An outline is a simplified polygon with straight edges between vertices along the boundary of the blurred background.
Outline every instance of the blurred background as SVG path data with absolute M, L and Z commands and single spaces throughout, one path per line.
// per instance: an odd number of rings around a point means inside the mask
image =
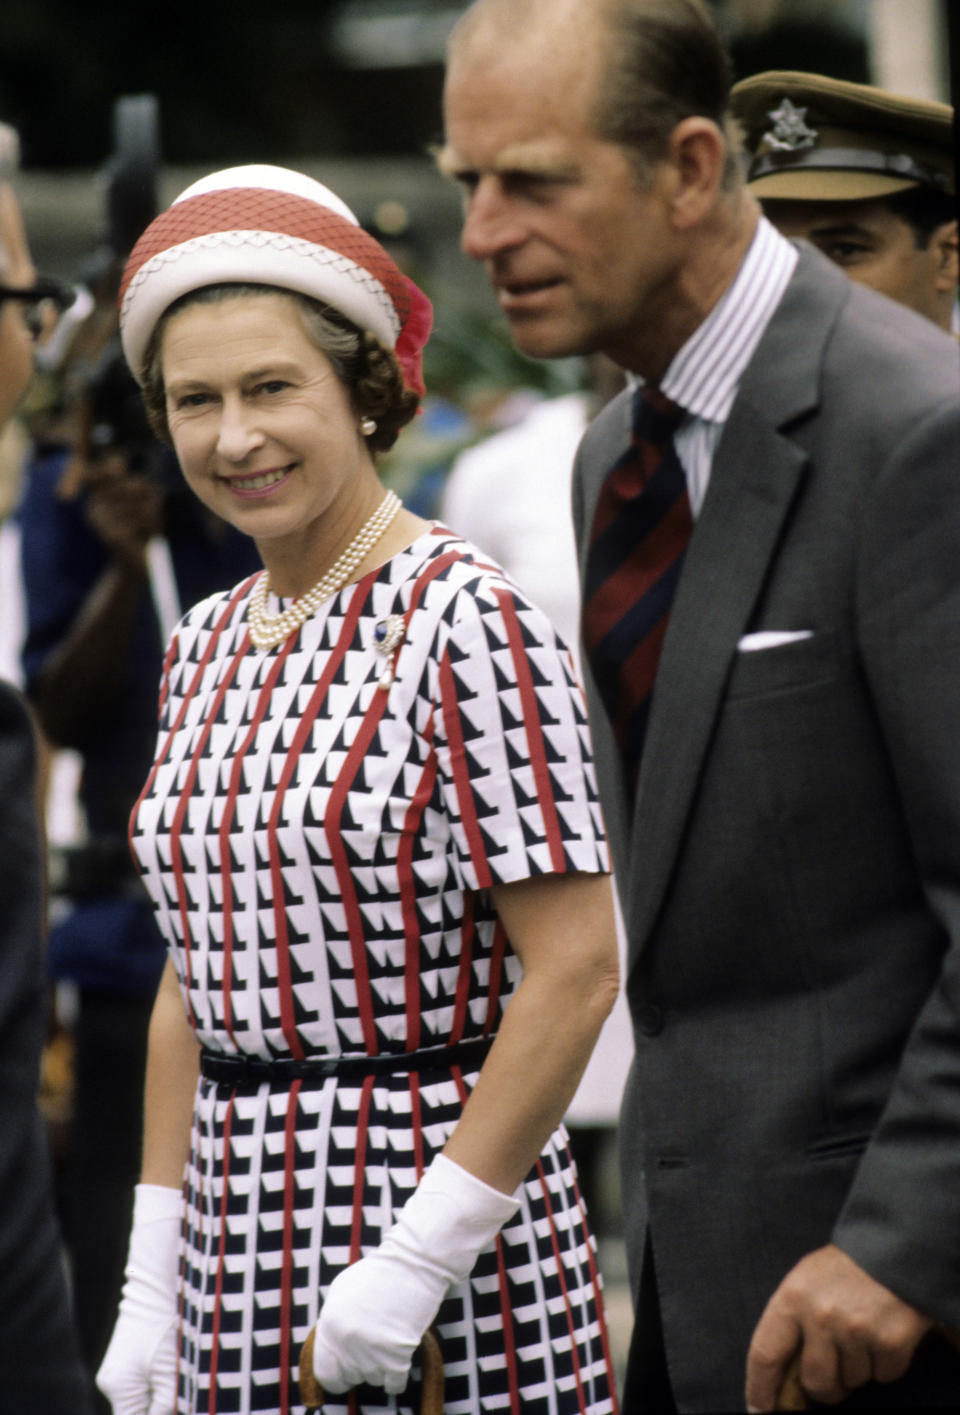
M 71 0 L 5 0 L 0 9 L 0 117 L 20 130 L 23 170 L 18 184 L 39 268 L 71 279 L 104 236 L 103 169 L 115 147 L 115 103 L 122 95 L 154 94 L 159 118 L 159 202 L 164 205 L 195 176 L 218 165 L 259 160 L 298 166 L 332 185 L 374 231 L 404 245 L 410 271 L 423 281 L 437 304 L 437 335 L 432 349 L 434 382 L 495 379 L 515 371 L 485 279 L 458 253 L 458 195 L 433 170 L 427 148 L 438 136 L 445 36 L 465 5 L 449 0 L 279 0 L 267 10 L 259 0 L 168 0 L 164 6 L 131 6 L 116 0 L 80 7 Z M 948 0 L 712 0 L 733 54 L 737 78 L 768 68 L 810 69 L 919 96 L 950 101 L 949 12 L 958 6 Z M 567 383 L 570 371 L 537 364 L 523 371 L 536 386 Z M 463 346 L 464 320 L 471 329 L 472 361 Z M 485 326 L 478 342 L 474 319 L 480 315 Z
M 482 536 L 444 500 L 454 462 L 497 435 L 528 425 L 528 440 L 500 443 L 498 474 L 523 466 L 539 497 L 512 526 L 528 555 L 549 503 L 563 520 L 546 540 L 541 588 L 530 588 L 565 633 L 563 600 L 575 614 L 575 571 L 562 557 L 560 536 L 568 536 L 565 489 L 545 479 L 565 476 L 583 422 L 613 388 L 603 386 L 610 373 L 579 360 L 535 363 L 516 354 L 484 277 L 459 251 L 459 195 L 435 172 L 429 150 L 439 138 L 445 36 L 466 5 L 449 0 L 274 0 L 167 0 L 163 6 L 132 6 L 119 0 L 2 0 L 0 7 L 0 118 L 20 134 L 20 168 L 14 177 L 38 270 L 93 291 L 78 355 L 49 347 L 24 415 L 0 451 L 0 620 L 0 673 L 21 682 L 25 610 L 18 576 L 18 506 L 47 444 L 60 459 L 45 514 L 59 516 L 66 545 L 81 521 L 84 481 L 104 447 L 85 446 L 77 428 L 104 427 L 131 467 L 143 461 L 140 429 L 129 430 L 119 407 L 127 395 L 103 375 L 115 330 L 96 331 L 97 304 L 112 323 L 111 279 L 141 229 L 191 181 L 216 167 L 261 160 L 299 168 L 331 186 L 429 294 L 435 305 L 435 331 L 426 355 L 427 411 L 403 437 L 384 468 L 385 476 L 421 515 L 442 515 L 496 555 L 526 584 L 488 522 Z M 147 1001 L 124 1013 L 123 1040 L 106 1046 L 101 1011 L 89 1012 L 100 1049 L 84 1118 L 79 1019 L 101 996 L 66 965 L 51 969 L 51 1025 L 43 1094 L 59 1168 L 62 1207 L 77 1287 L 90 1314 L 83 1342 L 93 1370 L 112 1320 L 126 1239 L 128 1197 L 137 1166 L 138 1061 Z M 925 98 L 951 102 L 951 63 L 960 47 L 960 0 L 711 0 L 730 47 L 737 79 L 768 69 L 809 70 Z M 619 1239 L 615 1115 L 631 1044 L 624 1009 L 602 1040 L 570 1125 L 599 1239 L 614 1350 L 622 1363 L 631 1322 Z M 90 866 L 98 835 L 89 828 L 81 779 L 89 790 L 104 769 L 86 747 L 73 751 L 67 733 L 49 743 L 48 827 L 53 855 Z M 61 883 L 64 869 L 52 869 L 51 936 L 76 924 L 98 889 Z M 114 1105 L 110 1133 L 96 1132 L 109 1102 L 107 1077 L 130 1071 L 129 1098 Z M 77 1129 L 88 1134 L 85 1180 L 70 1179 Z M 82 1238 L 92 1226 L 101 1241 L 84 1280 Z M 481 484 L 489 510 L 492 464 L 484 463 Z M 550 404 L 559 421 L 524 421 Z M 93 587 L 97 560 L 91 559 L 84 573 Z M 41 598 L 48 568 L 35 568 Z M 93 1219 L 98 1194 L 108 1216 Z M 116 818 L 121 845 L 126 801 Z

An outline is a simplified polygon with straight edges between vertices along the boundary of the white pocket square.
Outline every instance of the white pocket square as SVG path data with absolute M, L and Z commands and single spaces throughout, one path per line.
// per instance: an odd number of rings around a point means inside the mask
M 774 648 L 793 643 L 813 637 L 813 630 L 785 631 L 769 630 L 750 633 L 740 638 L 737 645 L 738 652 L 749 652 Z

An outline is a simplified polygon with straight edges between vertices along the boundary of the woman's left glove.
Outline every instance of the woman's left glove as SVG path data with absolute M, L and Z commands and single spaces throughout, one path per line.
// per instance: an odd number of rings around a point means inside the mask
M 441 1154 L 435 1158 L 389 1232 L 376 1249 L 340 1273 L 330 1285 L 315 1330 L 313 1361 L 315 1376 L 326 1393 L 341 1393 L 361 1383 L 383 1386 L 388 1394 L 399 1394 L 406 1386 L 412 1359 L 450 1286 L 468 1277 L 480 1252 L 491 1243 L 502 1226 L 519 1208 L 520 1199 L 495 1190 Z
M 95 1382 L 110 1401 L 115 1415 L 171 1415 L 176 1406 L 179 1247 L 182 1221 L 182 1198 L 180 1190 L 157 1185 L 139 1184 L 135 1191 L 133 1219 L 123 1292 L 115 1328 Z

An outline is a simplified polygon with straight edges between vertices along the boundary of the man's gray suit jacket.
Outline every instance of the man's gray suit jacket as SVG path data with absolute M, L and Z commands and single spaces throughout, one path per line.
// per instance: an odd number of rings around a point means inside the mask
M 805 1253 L 834 1240 L 875 1277 L 937 1319 L 960 1327 L 960 361 L 956 344 L 928 321 L 851 282 L 803 242 L 796 272 L 746 372 L 715 457 L 709 488 L 685 561 L 658 671 L 635 809 L 629 811 L 621 765 L 588 665 L 584 665 L 601 792 L 629 936 L 628 991 L 638 1052 L 624 1098 L 621 1140 L 627 1237 L 635 1285 L 649 1223 L 673 1385 L 681 1410 L 742 1409 L 745 1356 L 751 1333 L 777 1284 Z M 591 516 L 604 472 L 628 441 L 629 395 L 621 395 L 588 430 L 574 472 L 574 515 L 583 568 Z M 809 634 L 772 648 L 744 652 L 742 637 L 763 630 Z

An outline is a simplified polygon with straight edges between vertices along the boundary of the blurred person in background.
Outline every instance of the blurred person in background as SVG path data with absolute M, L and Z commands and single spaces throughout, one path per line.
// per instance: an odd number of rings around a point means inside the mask
M 766 216 L 787 237 L 805 237 L 852 278 L 923 314 L 947 331 L 956 328 L 958 273 L 958 226 L 956 196 L 954 111 L 950 105 L 906 96 L 817 74 L 770 70 L 742 80 L 731 89 L 731 112 L 742 128 L 747 165 L 747 187 L 760 202 Z
M 36 773 L 37 744 L 28 709 L 18 693 L 6 682 L 0 682 L 0 931 L 0 1404 L 18 1415 L 82 1415 L 91 1408 L 70 1313 L 67 1284 L 54 1208 L 46 1136 L 37 1105 L 40 1056 L 46 1021 L 43 955 L 43 907 L 44 873 Z M 0 430 L 7 425 L 33 373 L 32 334 L 28 322 L 36 312 L 40 292 L 15 196 L 6 178 L 15 154 L 15 134 L 0 126 L 0 420 Z

